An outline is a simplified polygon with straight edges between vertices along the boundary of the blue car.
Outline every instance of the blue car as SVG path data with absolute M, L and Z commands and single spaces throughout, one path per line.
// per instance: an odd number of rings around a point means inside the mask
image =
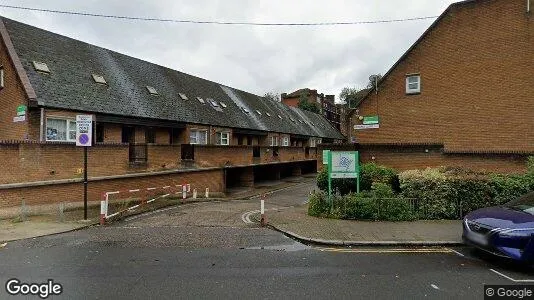
M 500 206 L 490 207 L 477 210 L 469 213 L 463 220 L 463 236 L 464 243 L 489 252 L 515 260 L 530 263 L 534 262 L 534 191 Z

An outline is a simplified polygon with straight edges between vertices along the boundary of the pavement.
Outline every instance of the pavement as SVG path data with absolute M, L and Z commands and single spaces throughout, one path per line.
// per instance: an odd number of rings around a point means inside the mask
M 462 244 L 461 234 L 462 230 L 461 220 L 414 221 L 410 222 L 372 222 L 348 220 L 342 220 L 312 217 L 307 214 L 307 204 L 284 209 L 272 210 L 266 212 L 268 224 L 280 231 L 301 241 L 340 246 L 377 245 L 390 245 L 394 246 L 404 245 L 408 246 L 413 245 L 427 246 L 436 245 L 457 245 Z

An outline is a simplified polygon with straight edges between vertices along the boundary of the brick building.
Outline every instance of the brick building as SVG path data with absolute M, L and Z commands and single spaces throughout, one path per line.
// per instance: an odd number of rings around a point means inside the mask
M 344 137 L 320 115 L 282 104 L 236 89 L 147 62 L 5 18 L 0 18 L 0 159 L 5 168 L 0 176 L 0 207 L 20 204 L 20 198 L 26 198 L 27 204 L 47 203 L 53 194 L 55 201 L 73 201 L 80 200 L 82 158 L 81 149 L 74 146 L 75 134 L 75 115 L 80 114 L 93 114 L 95 123 L 95 146 L 89 149 L 89 193 L 92 200 L 97 200 L 102 191 L 157 182 L 165 184 L 187 180 L 195 181 L 199 188 L 209 187 L 212 191 L 221 192 L 235 185 L 253 185 L 255 181 L 316 171 L 317 162 L 317 143 L 335 143 Z
M 372 88 L 351 114 L 352 132 L 366 160 L 372 160 L 402 169 L 417 167 L 448 165 L 491 171 L 517 172 L 525 170 L 526 157 L 534 153 L 534 17 L 526 0 L 476 0 L 451 4 L 380 80 L 377 91 Z
M 299 101 L 304 98 L 308 103 L 312 103 L 318 106 L 322 115 L 338 130 L 341 130 L 341 122 L 339 110 L 335 104 L 335 95 L 326 95 L 319 93 L 315 89 L 303 88 L 289 94 L 285 93 L 281 93 L 281 99 L 282 103 L 292 107 L 298 107 Z

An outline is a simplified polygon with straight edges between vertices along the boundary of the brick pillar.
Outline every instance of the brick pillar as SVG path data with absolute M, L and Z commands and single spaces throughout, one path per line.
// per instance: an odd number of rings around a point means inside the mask
M 239 181 L 241 186 L 252 187 L 254 186 L 254 176 L 253 167 L 247 167 L 241 169 L 239 175 Z

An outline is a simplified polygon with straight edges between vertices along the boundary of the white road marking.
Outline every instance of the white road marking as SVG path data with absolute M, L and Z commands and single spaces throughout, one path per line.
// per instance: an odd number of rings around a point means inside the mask
M 502 277 L 503 277 L 513 282 L 519 283 L 523 282 L 527 282 L 529 283 L 534 282 L 534 280 L 531 280 L 527 279 L 521 280 L 515 279 L 502 273 L 497 271 L 493 269 L 490 269 L 490 271 L 491 271 Z
M 465 257 L 465 255 L 460 252 L 457 251 L 453 249 L 448 248 L 448 250 L 449 250 L 458 255 L 462 257 Z

